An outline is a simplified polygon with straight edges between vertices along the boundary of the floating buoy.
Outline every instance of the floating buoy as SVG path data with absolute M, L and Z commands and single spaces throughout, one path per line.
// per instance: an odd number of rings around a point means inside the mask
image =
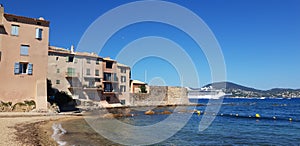
M 223 113 L 220 115 L 223 116 Z
M 258 114 L 255 115 L 256 118 L 260 118 L 260 115 Z
M 236 118 L 237 117 L 240 115 L 236 114 Z
M 274 116 L 273 115 L 273 119 L 276 120 L 276 117 Z
M 289 118 L 289 121 L 292 121 L 292 118 Z
M 198 116 L 202 115 L 201 114 L 201 111 L 197 111 Z

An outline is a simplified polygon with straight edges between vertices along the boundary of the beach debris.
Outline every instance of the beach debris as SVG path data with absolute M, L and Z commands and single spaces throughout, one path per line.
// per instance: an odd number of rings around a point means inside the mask
M 151 115 L 155 114 L 155 112 L 151 110 L 146 111 L 144 114 L 147 115 Z

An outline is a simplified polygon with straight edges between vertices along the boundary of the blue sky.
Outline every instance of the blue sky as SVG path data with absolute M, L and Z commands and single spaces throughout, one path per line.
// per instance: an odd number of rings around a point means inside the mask
M 295 88 L 300 88 L 300 9 L 300 0 L 189 0 L 181 1 L 173 0 L 169 2 L 176 3 L 189 9 L 201 17 L 210 28 L 216 37 L 221 47 L 225 60 L 227 72 L 227 80 L 244 85 L 261 89 L 269 89 L 274 87 Z M 73 1 L 60 1 L 56 0 L 46 1 L 31 0 L 25 1 L 15 1 L 1 0 L 0 2 L 4 5 L 6 13 L 14 14 L 37 18 L 41 16 L 50 21 L 50 44 L 56 46 L 68 48 L 73 44 L 76 46 L 86 29 L 100 16 L 111 9 L 121 5 L 132 1 L 103 0 Z M 203 53 L 194 51 L 199 47 L 188 35 L 176 28 L 163 24 L 150 22 L 148 23 L 141 23 L 124 28 L 112 36 L 100 53 L 100 56 L 111 56 L 113 59 L 123 47 L 136 39 L 147 36 L 158 36 L 167 38 L 175 42 L 185 49 L 191 57 L 196 65 L 201 85 L 211 83 L 209 66 Z M 161 83 L 162 79 L 168 85 L 179 85 L 180 81 L 177 73 L 173 66 L 165 60 L 159 58 L 151 57 L 143 60 L 132 66 L 132 77 L 143 81 L 152 82 L 152 84 Z

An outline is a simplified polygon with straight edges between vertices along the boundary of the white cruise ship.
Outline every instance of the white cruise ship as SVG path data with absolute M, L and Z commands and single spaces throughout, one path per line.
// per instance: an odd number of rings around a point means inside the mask
M 206 87 L 198 89 L 187 88 L 188 90 L 188 98 L 191 99 L 219 99 L 224 96 L 226 95 L 223 91 L 219 90 L 215 90 L 210 86 L 211 87 Z

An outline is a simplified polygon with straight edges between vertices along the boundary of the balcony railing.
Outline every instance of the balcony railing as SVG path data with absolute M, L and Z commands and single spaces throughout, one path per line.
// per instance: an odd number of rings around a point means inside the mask
M 83 85 L 83 89 L 88 90 L 102 90 L 102 86 L 100 85 Z
M 79 77 L 79 73 L 71 72 L 66 72 L 65 75 L 67 77 Z

